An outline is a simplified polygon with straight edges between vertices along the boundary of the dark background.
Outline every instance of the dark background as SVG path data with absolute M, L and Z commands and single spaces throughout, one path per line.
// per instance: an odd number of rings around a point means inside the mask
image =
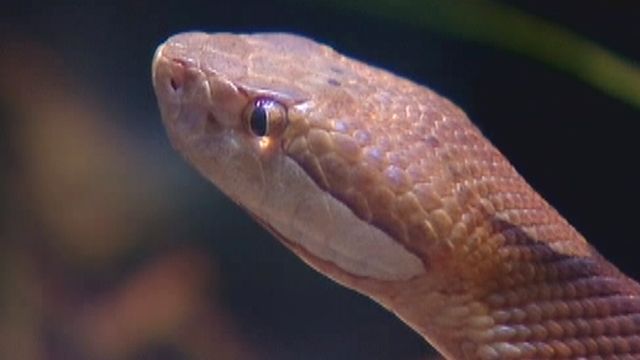
M 305 266 L 190 168 L 171 150 L 161 125 L 150 82 L 150 63 L 155 47 L 173 33 L 189 30 L 247 32 L 283 30 L 309 36 L 353 57 L 381 66 L 432 88 L 461 106 L 525 177 L 548 200 L 608 258 L 630 276 L 639 279 L 637 205 L 640 201 L 638 166 L 638 109 L 586 84 L 571 75 L 521 55 L 452 36 L 449 32 L 372 15 L 368 12 L 308 1 L 159 1 L 57 2 L 3 4 L 0 16 L 0 167 L 0 357 L 18 359 L 416 359 L 433 356 L 427 345 L 391 315 L 367 299 L 342 288 Z M 637 63 L 640 56 L 640 8 L 632 1 L 511 1 L 510 5 L 565 28 Z

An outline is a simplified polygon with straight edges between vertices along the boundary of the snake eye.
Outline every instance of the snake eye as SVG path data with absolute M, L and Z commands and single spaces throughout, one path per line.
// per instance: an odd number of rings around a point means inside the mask
M 273 136 L 283 129 L 286 122 L 286 111 L 283 105 L 270 99 L 257 99 L 253 104 L 248 115 L 248 126 L 252 134 L 259 137 Z

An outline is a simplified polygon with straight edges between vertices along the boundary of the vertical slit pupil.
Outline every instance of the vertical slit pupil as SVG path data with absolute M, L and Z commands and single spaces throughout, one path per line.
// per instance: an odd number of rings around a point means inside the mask
M 265 109 L 262 104 L 257 104 L 253 110 L 251 115 L 250 122 L 250 126 L 253 133 L 257 136 L 261 137 L 267 135 L 267 114 Z

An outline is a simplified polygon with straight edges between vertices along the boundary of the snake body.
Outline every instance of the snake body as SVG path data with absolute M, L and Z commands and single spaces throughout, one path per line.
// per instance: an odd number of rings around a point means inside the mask
M 590 246 L 582 235 L 537 194 L 457 106 L 423 86 L 342 55 L 328 47 L 299 36 L 284 34 L 209 34 L 193 32 L 174 35 L 158 48 L 153 63 L 153 81 L 166 130 L 175 148 L 203 174 L 308 264 L 341 284 L 365 294 L 394 313 L 449 359 L 640 358 L 640 285 L 621 273 Z

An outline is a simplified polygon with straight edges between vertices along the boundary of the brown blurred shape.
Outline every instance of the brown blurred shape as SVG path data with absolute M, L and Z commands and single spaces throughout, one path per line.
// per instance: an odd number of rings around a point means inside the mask
M 90 95 L 90 90 L 79 81 L 73 80 L 73 69 L 66 67 L 60 57 L 29 41 L 7 43 L 0 64 L 0 95 L 4 98 L 15 118 L 9 120 L 20 168 L 13 178 L 15 189 L 14 205 L 35 216 L 50 240 L 49 244 L 62 254 L 95 266 L 115 255 L 139 244 L 141 230 L 160 213 L 168 211 L 169 204 L 158 200 L 157 195 L 166 190 L 167 184 L 157 173 L 153 163 L 136 143 L 134 138 L 117 124 L 122 115 L 111 112 Z
M 74 73 L 57 54 L 41 45 L 18 36 L 8 36 L 15 41 L 0 44 L 0 102 L 12 116 L 2 120 L 11 140 L 10 163 L 1 169 L 5 175 L 2 192 L 8 195 L 0 223 L 5 224 L 0 233 L 0 359 L 134 359 L 155 347 L 176 349 L 178 358 L 209 359 L 255 359 L 250 345 L 240 339 L 231 319 L 219 302 L 211 258 L 195 245 L 173 238 L 157 225 L 172 217 L 171 175 L 162 173 L 164 164 L 120 125 L 126 122 L 116 120 L 125 115 L 118 114 L 91 93 L 91 87 L 74 78 Z M 141 258 L 132 267 L 131 258 Z M 180 243 L 179 247 L 167 244 Z
M 215 354 L 215 359 L 247 359 L 251 358 L 245 345 L 237 339 L 230 320 L 222 312 L 215 300 L 206 296 L 213 285 L 211 277 L 212 272 L 206 258 L 191 251 L 186 251 L 165 255 L 151 261 L 116 289 L 96 302 L 85 307 L 75 327 L 76 334 L 90 349 L 89 353 L 104 359 L 116 359 L 129 358 L 144 345 L 162 342 L 174 343 L 194 358 L 207 358 Z

